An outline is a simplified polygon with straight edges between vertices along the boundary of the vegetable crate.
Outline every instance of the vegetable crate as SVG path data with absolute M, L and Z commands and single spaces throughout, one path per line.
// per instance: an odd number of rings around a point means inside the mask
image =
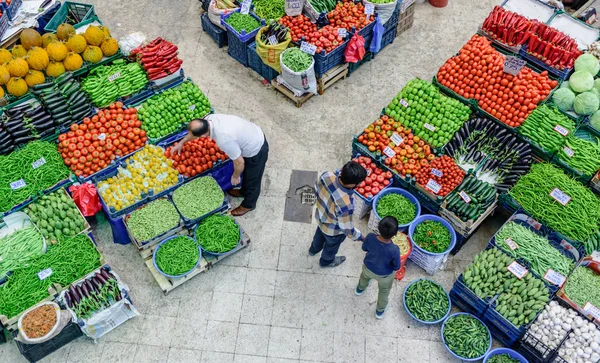
M 0 324 L 9 331 L 18 331 L 17 324 L 19 319 L 21 315 L 27 311 L 31 306 L 13 317 L 9 318 L 4 315 L 0 315 Z M 59 285 L 54 285 L 48 289 L 48 296 L 34 305 L 36 305 L 40 303 L 54 301 L 61 289 Z
M 149 85 L 152 90 L 156 92 L 157 91 L 166 90 L 178 86 L 183 82 L 185 78 L 185 73 L 182 67 L 180 70 L 168 76 L 149 82 Z
M 14 19 L 18 11 L 22 4 L 22 0 L 12 0 L 10 4 L 10 5 L 7 6 L 5 1 L 2 2 L 2 6 L 3 12 L 7 13 L 8 16 L 11 21 Z
M 495 38 L 490 35 L 485 31 L 480 26 L 477 32 L 477 34 L 485 37 L 489 39 L 495 46 L 503 49 L 508 52 L 515 54 L 519 54 L 521 50 L 522 46 L 513 46 L 503 43 L 499 41 Z
M 594 322 L 596 325 L 600 326 L 600 319 L 594 317 L 591 313 L 587 311 L 581 306 L 569 299 L 564 289 L 564 284 L 563 287 L 557 292 L 556 296 L 563 302 L 568 306 L 575 310 L 580 314 L 585 317 L 589 320 Z M 597 273 L 597 272 L 600 267 L 600 263 L 591 256 L 586 256 L 580 263 L 577 267 L 586 267 L 591 269 Z
M 592 190 L 598 194 L 600 193 L 600 171 L 596 173 L 590 182 L 590 186 Z
M 576 169 L 568 165 L 567 163 L 560 159 L 559 155 L 560 151 L 556 153 L 551 161 L 553 164 L 557 165 L 563 169 L 566 173 L 572 176 L 577 180 L 583 184 L 586 185 L 591 181 L 597 171 L 590 175 L 586 175 L 585 172 Z M 577 128 L 573 135 L 579 139 L 582 139 L 587 141 L 594 142 L 598 139 L 594 133 L 584 125 Z
M 41 360 L 52 353 L 58 350 L 62 347 L 77 339 L 83 335 L 82 331 L 76 323 L 70 322 L 60 333 L 53 338 L 45 342 L 37 344 L 25 344 L 15 339 L 14 341 L 18 348 L 20 353 L 30 362 L 36 362 Z M 14 338 L 16 338 L 18 334 L 18 329 L 12 332 Z
M 202 29 L 216 42 L 219 48 L 225 47 L 228 43 L 228 39 L 227 32 L 212 23 L 208 18 L 208 14 L 204 12 L 201 16 Z
M 256 42 L 252 42 L 248 47 L 248 63 L 249 67 L 257 73 L 263 78 L 269 82 L 276 78 L 279 73 L 274 69 L 264 63 L 261 57 L 257 54 L 256 49 Z
M 373 59 L 374 54 L 367 49 L 363 59 L 355 63 L 348 63 L 348 77 L 351 74 L 364 64 L 372 59 Z
M 330 87 L 338 81 L 346 78 L 348 74 L 348 67 L 349 67 L 348 63 L 344 63 L 337 66 L 324 73 L 323 75 L 317 78 L 317 87 L 319 95 L 323 95 L 326 89 Z
M 194 219 L 189 219 L 184 216 L 183 215 L 179 210 L 175 204 L 175 207 L 184 223 L 185 228 L 191 228 L 195 225 L 197 224 L 204 219 L 205 219 L 210 216 L 218 213 L 222 213 L 226 212 L 229 208 L 229 203 L 228 205 L 227 197 L 224 197 L 224 200 L 222 205 L 218 208 L 212 211 L 207 213 L 204 215 Z
M 358 29 L 358 34 L 364 38 L 365 48 L 366 49 L 368 49 L 371 43 L 373 36 L 373 32 L 376 21 L 372 21 L 371 23 L 359 30 Z M 355 32 L 355 31 L 350 32 L 353 33 L 346 39 L 351 39 Z
M 424 188 L 424 187 L 417 183 L 413 177 L 409 185 L 409 191 L 415 195 L 419 200 L 420 203 L 433 212 L 437 214 L 445 198 L 440 196 L 435 195 Z
M 519 56 L 530 64 L 547 71 L 551 74 L 563 80 L 568 79 L 573 70 L 572 68 L 568 69 L 561 70 L 546 64 L 546 63 L 539 59 L 535 56 L 527 52 L 527 43 L 519 50 Z
M 117 100 L 121 101 L 125 107 L 131 107 L 144 101 L 150 98 L 156 94 L 148 83 L 144 88 L 137 93 L 127 96 L 122 97 Z
M 381 44 L 381 50 L 387 46 L 393 43 L 395 39 L 397 36 L 397 27 L 396 29 L 395 27 L 384 33 L 382 37 Z
M 246 67 L 248 66 L 248 46 L 252 43 L 261 26 L 248 33 L 242 31 L 241 35 L 225 21 L 235 12 L 240 12 L 240 8 L 235 11 L 225 14 L 221 14 L 221 24 L 227 29 L 228 49 L 228 54 Z M 263 21 L 253 14 L 249 14 L 256 19 L 263 26 L 267 25 Z
M 456 232 L 464 236 L 468 236 L 472 234 L 483 222 L 486 218 L 494 212 L 497 206 L 497 197 L 496 200 L 487 208 L 485 212 L 480 215 L 478 219 L 474 221 L 470 220 L 466 222 L 463 221 L 450 210 L 446 209 L 447 201 L 444 201 L 440 207 L 439 213 L 441 217 L 449 221 Z
M 344 52 L 351 36 L 348 36 L 344 41 L 344 42 L 327 54 L 324 49 L 319 53 L 315 53 L 314 58 L 314 70 L 317 77 L 320 78 L 324 76 L 324 74 L 333 68 L 342 64 L 345 62 Z M 365 47 L 367 47 L 366 38 L 365 40 Z M 366 29 L 370 26 L 368 26 L 362 29 Z M 359 30 L 359 34 L 361 34 Z
M 384 159 L 382 155 L 374 153 L 368 150 L 368 147 L 359 142 L 358 143 L 358 138 L 356 135 L 353 139 L 352 144 L 352 153 L 354 154 L 358 154 L 369 157 L 380 165 L 382 165 Z
M 415 3 L 413 3 L 404 10 L 404 5 L 401 6 L 401 11 L 398 22 L 397 29 L 397 36 L 398 36 L 413 27 L 414 21 Z
M 404 1 L 397 1 L 396 3 L 396 7 L 394 11 L 391 16 L 384 25 L 384 33 L 388 32 L 392 29 L 397 29 L 400 16 L 400 12 L 402 7 L 402 2 Z
M 490 301 L 483 300 L 464 284 L 463 275 L 461 274 L 456 280 L 449 294 L 452 301 L 452 304 L 457 306 L 464 311 L 472 314 L 477 317 L 482 318 L 490 303 Z
M 537 160 L 550 162 L 555 155 L 555 152 L 552 152 L 547 150 L 519 132 L 519 137 L 529 144 L 533 152 L 533 154 L 536 159 Z
M 0 38 L 2 37 L 8 28 L 9 26 L 9 20 L 7 12 L 4 12 L 0 18 Z
M 55 32 L 60 24 L 66 22 L 72 25 L 77 24 L 89 19 L 95 15 L 94 6 L 89 4 L 78 3 L 65 1 L 56 13 L 48 23 L 44 29 L 47 32 Z

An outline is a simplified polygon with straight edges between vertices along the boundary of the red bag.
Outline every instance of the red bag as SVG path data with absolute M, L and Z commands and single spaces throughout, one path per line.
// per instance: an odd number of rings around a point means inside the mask
M 362 60 L 366 52 L 365 49 L 365 42 L 364 38 L 357 33 L 355 34 L 348 43 L 348 44 L 344 52 L 345 61 L 349 63 L 356 63 L 361 60 Z
M 99 197 L 97 190 L 93 184 L 87 183 L 79 185 L 73 185 L 68 189 L 71 193 L 75 203 L 83 215 L 83 216 L 88 217 L 95 215 L 101 208 Z

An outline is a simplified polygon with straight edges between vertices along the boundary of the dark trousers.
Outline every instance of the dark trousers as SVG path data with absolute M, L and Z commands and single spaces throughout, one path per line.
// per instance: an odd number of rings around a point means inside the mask
M 254 209 L 260 194 L 262 179 L 268 157 L 269 147 L 266 138 L 258 154 L 250 158 L 244 158 L 244 174 L 242 179 L 241 192 L 244 197 L 244 199 L 241 205 L 246 208 L 250 209 Z
M 334 260 L 341 244 L 345 240 L 346 236 L 343 234 L 335 236 L 330 236 L 323 233 L 319 227 L 317 227 L 309 252 L 313 254 L 318 253 L 322 251 L 321 256 L 319 261 L 321 266 L 326 266 L 332 263 Z

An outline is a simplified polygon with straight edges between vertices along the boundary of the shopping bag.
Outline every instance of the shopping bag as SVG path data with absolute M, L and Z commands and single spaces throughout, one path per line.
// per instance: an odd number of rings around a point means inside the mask
M 366 52 L 365 49 L 365 41 L 363 37 L 357 33 L 355 33 L 348 43 L 344 52 L 345 61 L 349 63 L 356 63 L 361 60 L 362 60 Z
M 216 0 L 212 0 L 209 6 L 208 13 L 209 20 L 215 25 L 219 27 L 224 30 L 228 30 L 221 24 L 221 15 L 226 15 L 230 13 L 231 12 L 233 12 L 240 8 L 225 9 L 221 9 L 217 8 L 215 4 Z
M 382 38 L 385 31 L 384 27 L 380 18 L 378 17 L 377 17 L 375 25 L 374 24 L 373 37 L 370 46 L 369 50 L 373 53 L 376 53 L 380 51 Z
M 291 16 L 296 16 L 301 14 L 302 12 L 304 0 L 285 0 L 285 11 L 286 15 Z
M 367 0 L 363 0 L 363 4 L 372 4 L 374 7 L 374 9 L 378 16 L 381 20 L 382 24 L 385 24 L 390 18 L 393 14 L 396 9 L 397 3 L 397 1 L 382 4 L 372 3 Z
M 72 195 L 74 201 L 77 206 L 81 212 L 83 216 L 89 217 L 95 215 L 101 208 L 98 192 L 93 184 L 89 183 L 85 183 L 80 185 L 72 185 L 69 189 Z
M 256 36 L 256 51 L 259 56 L 263 61 L 264 63 L 277 71 L 281 74 L 280 57 L 281 53 L 286 50 L 291 41 L 291 35 L 288 30 L 285 41 L 276 45 L 267 44 L 261 40 L 262 34 L 268 27 L 262 27 L 258 32 Z

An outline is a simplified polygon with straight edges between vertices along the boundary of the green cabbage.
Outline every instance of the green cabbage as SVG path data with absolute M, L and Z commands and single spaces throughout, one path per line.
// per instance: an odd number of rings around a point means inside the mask
M 574 92 L 580 93 L 589 91 L 593 88 L 594 84 L 594 79 L 593 75 L 586 71 L 578 71 L 573 73 L 569 80 L 569 85 Z
M 572 110 L 575 97 L 575 94 L 568 88 L 560 88 L 554 92 L 552 99 L 553 103 L 562 111 L 568 111 Z
M 596 75 L 600 70 L 600 64 L 598 60 L 593 54 L 585 53 L 578 57 L 575 61 L 574 66 L 576 71 L 586 71 L 592 75 Z
M 570 88 L 569 85 L 569 81 L 566 81 L 562 82 L 562 83 L 559 88 Z
M 591 116 L 590 121 L 590 125 L 594 128 L 598 130 L 600 130 L 600 111 L 597 111 Z
M 576 96 L 573 105 L 575 112 L 580 115 L 590 115 L 594 113 L 599 109 L 600 105 L 600 101 L 594 93 L 590 92 L 585 92 Z
M 594 88 L 598 90 L 599 92 L 600 90 L 600 78 L 596 78 L 594 81 Z
M 594 93 L 600 100 L 600 91 L 597 90 L 599 89 L 593 88 L 588 92 Z

